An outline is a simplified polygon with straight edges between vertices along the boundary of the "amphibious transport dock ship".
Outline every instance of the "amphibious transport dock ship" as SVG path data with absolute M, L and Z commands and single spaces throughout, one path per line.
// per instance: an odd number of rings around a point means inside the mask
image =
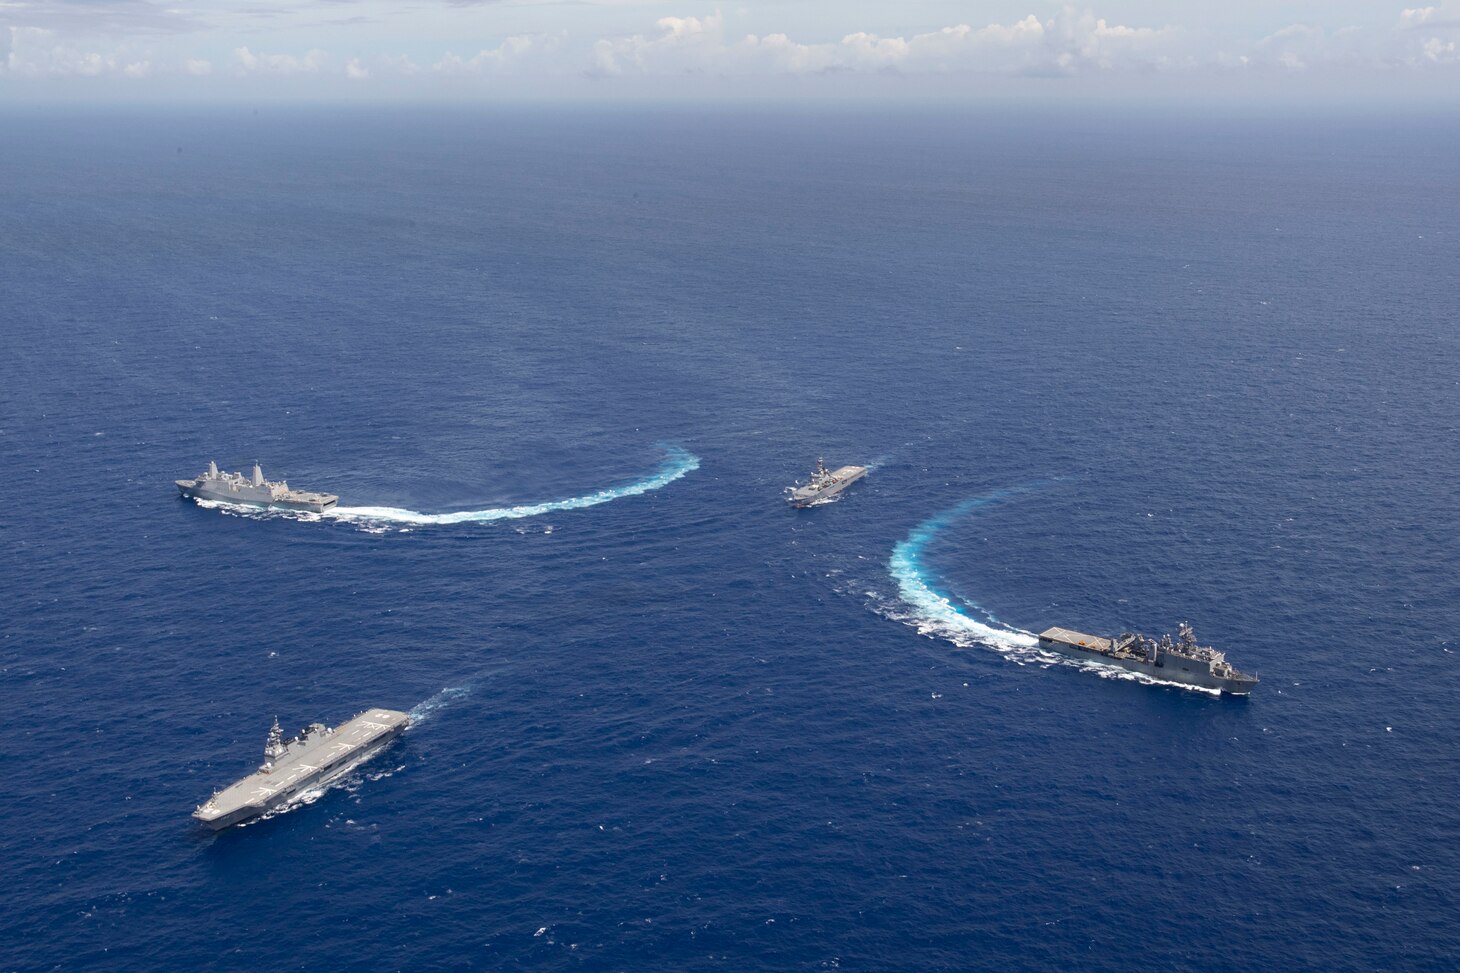
M 226 503 L 322 512 L 337 504 L 339 496 L 323 493 L 292 490 L 285 481 L 266 481 L 257 462 L 253 467 L 251 477 L 245 478 L 241 472 L 221 474 L 215 462 L 210 461 L 208 470 L 191 480 L 175 480 L 183 498 L 196 498 Z
M 828 471 L 822 458 L 818 458 L 816 467 L 807 484 L 787 488 L 788 502 L 794 507 L 803 508 L 830 501 L 849 485 L 867 474 L 867 467 L 853 465 L 843 466 L 834 471 Z
M 211 829 L 217 831 L 276 809 L 313 787 L 324 785 L 374 756 L 410 724 L 406 713 L 384 709 L 371 709 L 332 729 L 317 722 L 308 726 L 296 737 L 286 741 L 276 718 L 269 733 L 262 766 L 255 773 L 218 792 L 194 811 L 192 816 Z
M 1226 659 L 1224 653 L 1198 645 L 1191 626 L 1182 622 L 1175 642 L 1168 633 L 1158 640 L 1136 633 L 1126 633 L 1112 640 L 1056 627 L 1044 631 L 1039 637 L 1039 646 L 1044 649 L 1087 661 L 1114 666 L 1146 675 L 1154 679 L 1206 688 L 1233 695 L 1249 695 L 1258 681 L 1257 676 L 1238 671 Z

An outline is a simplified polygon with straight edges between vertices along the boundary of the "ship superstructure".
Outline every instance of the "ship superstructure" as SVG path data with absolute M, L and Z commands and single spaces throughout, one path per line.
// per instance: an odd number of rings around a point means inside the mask
M 819 458 L 807 484 L 787 488 L 788 500 L 792 507 L 803 508 L 831 501 L 849 485 L 865 476 L 868 471 L 866 467 L 853 465 L 843 466 L 833 471 L 827 469 L 823 458 Z
M 1249 695 L 1258 681 L 1257 676 L 1239 671 L 1227 661 L 1224 653 L 1213 648 L 1200 646 L 1190 625 L 1182 621 L 1175 641 L 1168 633 L 1157 640 L 1137 633 L 1125 633 L 1115 638 L 1105 638 L 1056 627 L 1048 629 L 1039 636 L 1040 648 L 1087 661 L 1114 666 L 1146 675 L 1154 679 L 1191 685 L 1235 695 Z
M 332 729 L 318 722 L 305 727 L 297 737 L 286 740 L 276 718 L 265 743 L 264 762 L 254 773 L 217 792 L 191 815 L 212 830 L 219 830 L 279 808 L 310 789 L 327 784 L 377 754 L 411 723 L 407 713 L 378 708 L 368 710 Z
M 233 504 L 322 512 L 336 505 L 339 499 L 337 495 L 291 489 L 285 481 L 269 481 L 264 477 L 260 465 L 255 462 L 250 476 L 246 477 L 240 472 L 220 472 L 215 461 L 210 461 L 208 469 L 195 479 L 175 481 L 183 497 L 200 499 Z

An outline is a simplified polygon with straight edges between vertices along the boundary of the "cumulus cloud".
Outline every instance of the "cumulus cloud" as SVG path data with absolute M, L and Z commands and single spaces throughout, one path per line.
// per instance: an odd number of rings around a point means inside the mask
M 1126 27 L 1069 7 L 1044 20 L 1032 14 L 1008 24 L 996 23 L 977 28 L 964 23 L 910 36 L 884 36 L 867 32 L 849 33 L 836 42 L 800 43 L 781 33 L 728 39 L 720 13 L 706 18 L 660 18 L 657 34 L 599 40 L 594 46 L 592 71 L 605 75 L 700 72 L 727 74 L 764 72 L 796 74 L 837 71 L 896 71 L 912 73 L 966 71 L 1075 74 L 1083 71 L 1159 67 L 1175 63 L 1170 48 L 1179 33 L 1172 28 Z
M 656 22 L 659 33 L 653 36 L 638 34 L 616 40 L 599 39 L 593 47 L 593 71 L 600 74 L 617 75 L 627 72 L 646 73 L 657 71 L 679 72 L 721 68 L 727 51 L 722 31 L 723 21 L 719 12 L 704 18 L 663 17 Z
M 1439 6 L 1430 6 L 1419 8 L 1407 8 L 1401 11 L 1396 30 L 1401 37 L 1400 59 L 1406 64 L 1418 67 L 1460 63 L 1460 2 L 1454 2 Z
M 421 69 L 408 55 L 383 55 L 377 60 L 388 72 L 404 76 L 411 76 L 420 73 Z
M 504 73 L 521 66 L 535 56 L 547 57 L 558 49 L 562 35 L 534 36 L 520 35 L 507 38 L 494 48 L 483 49 L 467 59 L 449 51 L 433 66 L 435 71 L 447 74 L 465 74 Z
M 233 10 L 233 26 L 212 28 L 216 47 L 194 48 L 205 28 L 166 0 L 0 0 L 0 71 L 11 76 L 213 77 L 220 87 L 271 76 L 342 78 L 379 85 L 425 74 L 461 77 L 723 79 L 850 74 L 938 77 L 1021 76 L 1067 77 L 1132 76 L 1154 73 L 1218 79 L 1240 71 L 1277 77 L 1389 76 L 1442 77 L 1460 67 L 1460 0 L 1438 0 L 1425 6 L 1394 7 L 1386 25 L 1364 29 L 1299 22 L 1260 37 L 1218 36 L 1165 23 L 1124 23 L 1082 7 L 1045 8 L 989 23 L 956 23 L 923 31 L 858 31 L 818 38 L 780 32 L 748 33 L 734 29 L 734 15 L 661 16 L 641 31 L 604 36 L 581 29 L 517 34 L 450 46 L 411 36 L 412 50 L 446 51 L 420 63 L 394 49 L 402 37 L 361 29 L 362 16 L 319 23 L 317 5 L 250 6 Z M 289 36 L 317 37 L 319 30 L 349 29 L 353 58 L 332 60 L 323 50 L 287 46 Z M 520 4 L 516 20 L 528 6 L 540 10 L 542 22 L 563 21 L 566 3 Z M 603 6 L 621 5 L 631 18 L 640 0 L 576 0 Z M 219 43 L 219 30 L 248 31 Z M 269 18 L 269 31 L 255 34 L 259 17 Z M 202 60 L 198 50 L 233 52 Z M 183 25 L 198 33 L 170 33 Z
M 1438 6 L 1429 6 L 1417 8 L 1406 8 L 1401 11 L 1396 29 L 1403 30 L 1451 31 L 1460 29 L 1460 2 L 1452 2 Z
M 87 48 L 65 42 L 52 30 L 35 27 L 14 27 L 0 30 L 6 40 L 4 65 L 5 73 L 14 76 L 32 78 L 55 77 L 89 77 L 116 76 L 137 79 L 149 77 L 154 73 L 154 65 L 148 58 L 137 54 L 124 45 L 106 51 Z
M 237 70 L 244 74 L 288 75 L 295 74 L 318 74 L 325 66 L 328 59 L 326 52 L 318 49 L 311 49 L 301 57 L 287 54 L 275 54 L 255 53 L 245 46 L 234 49 L 234 62 Z

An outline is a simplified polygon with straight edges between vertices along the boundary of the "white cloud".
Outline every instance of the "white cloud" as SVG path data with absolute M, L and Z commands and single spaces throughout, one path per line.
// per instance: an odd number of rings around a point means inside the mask
M 123 45 L 106 51 L 83 48 L 63 42 L 54 31 L 36 27 L 12 27 L 4 30 L 5 41 L 4 73 L 28 78 L 63 77 L 92 78 L 106 76 L 117 76 L 135 79 L 150 77 L 154 72 L 154 62 Z
M 1400 43 L 1399 60 L 1413 67 L 1425 67 L 1460 62 L 1460 2 L 1451 2 L 1443 5 L 1417 8 L 1407 8 L 1401 11 L 1396 30 Z
M 411 76 L 420 73 L 421 68 L 413 62 L 409 56 L 403 55 L 396 56 L 390 55 L 383 55 L 378 60 L 380 65 L 388 72 L 403 76 Z
M 638 34 L 616 40 L 600 39 L 594 44 L 592 71 L 599 74 L 616 75 L 627 73 L 679 73 L 721 69 L 728 49 L 724 42 L 722 16 L 718 12 L 704 18 L 664 17 L 655 22 L 660 34 L 650 37 Z
M 243 74 L 263 74 L 286 75 L 303 73 L 308 74 L 320 73 L 328 60 L 327 52 L 317 49 L 311 49 L 301 57 L 285 54 L 256 54 L 245 46 L 236 48 L 233 53 L 237 69 Z
M 1401 11 L 1397 28 L 1403 30 L 1421 28 L 1428 24 L 1433 24 L 1441 20 L 1440 10 L 1436 7 L 1430 6 L 1419 8 L 1406 8 Z
M 520 66 L 533 54 L 547 55 L 556 50 L 562 35 L 535 38 L 524 34 L 507 38 L 495 48 L 481 50 L 471 58 L 464 58 L 449 51 L 433 66 L 435 71 L 448 74 L 504 73 Z
M 1426 60 L 1435 64 L 1448 63 L 1454 63 L 1460 60 L 1460 49 L 1457 49 L 1457 41 L 1446 41 L 1436 37 L 1430 37 L 1425 40 L 1421 46 L 1422 57 Z
M 472 36 L 468 23 L 488 21 L 485 7 L 449 7 L 450 27 L 415 27 L 415 21 L 389 13 L 320 22 L 314 6 L 234 9 L 212 29 L 212 42 L 232 55 L 197 57 L 201 28 L 189 33 L 163 27 L 195 23 L 155 0 L 0 0 L 0 75 L 35 77 L 213 78 L 220 92 L 251 77 L 282 76 L 367 80 L 375 91 L 423 74 L 556 80 L 559 89 L 618 77 L 656 80 L 608 90 L 664 90 L 691 76 L 694 91 L 735 84 L 731 79 L 854 74 L 951 78 L 1140 76 L 1151 73 L 1180 74 L 1211 85 L 1236 72 L 1280 78 L 1306 75 L 1339 86 L 1338 78 L 1385 77 L 1443 78 L 1460 92 L 1460 0 L 1436 0 L 1428 6 L 1394 7 L 1378 27 L 1298 22 L 1261 37 L 1222 36 L 1169 24 L 1114 21 L 1084 7 L 1043 8 L 984 24 L 963 22 L 921 31 L 858 30 L 819 37 L 773 29 L 783 8 L 764 2 L 757 9 L 658 17 L 647 30 L 605 35 L 602 26 L 622 16 L 648 24 L 639 5 L 580 0 L 599 9 L 595 28 L 576 16 L 574 30 L 523 32 L 466 45 L 458 38 Z M 524 2 L 513 5 L 513 24 L 564 22 L 564 4 Z M 348 29 L 349 59 L 332 59 L 322 49 L 289 44 L 307 26 L 312 40 Z M 399 51 L 408 44 L 413 52 L 446 50 L 436 59 L 417 61 Z M 733 23 L 755 17 L 762 25 L 754 34 L 735 29 Z M 885 2 L 891 17 L 914 8 Z M 446 28 L 458 39 L 451 48 L 439 40 Z M 807 23 L 809 8 L 799 8 L 800 23 Z
M 1076 73 L 1087 70 L 1110 70 L 1167 65 L 1173 58 L 1162 49 L 1177 38 L 1174 29 L 1112 25 L 1104 19 L 1067 7 L 1044 22 L 1032 14 L 1008 24 L 991 24 L 976 29 L 965 23 L 911 36 L 882 36 L 868 32 L 853 32 L 831 43 L 799 43 L 780 33 L 726 40 L 720 14 L 705 18 L 660 18 L 657 33 L 596 42 L 592 69 L 605 75 L 686 73 L 808 73 L 832 71 L 897 71 L 915 73 L 962 71 L 1008 73 Z

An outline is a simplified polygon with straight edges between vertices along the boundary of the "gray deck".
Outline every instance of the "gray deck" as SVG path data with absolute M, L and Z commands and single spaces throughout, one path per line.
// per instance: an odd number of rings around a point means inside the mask
M 1100 637 L 1058 627 L 1052 627 L 1043 632 L 1039 636 L 1041 640 L 1048 640 L 1099 652 L 1109 652 L 1112 648 L 1112 643 L 1110 639 Z
M 288 792 L 300 786 L 339 758 L 360 750 L 378 738 L 408 722 L 408 714 L 384 709 L 370 709 L 339 726 L 327 737 L 312 745 L 305 747 L 301 753 L 287 755 L 269 772 L 258 771 L 219 792 L 207 804 L 225 814 L 241 806 L 265 804 L 277 794 Z

